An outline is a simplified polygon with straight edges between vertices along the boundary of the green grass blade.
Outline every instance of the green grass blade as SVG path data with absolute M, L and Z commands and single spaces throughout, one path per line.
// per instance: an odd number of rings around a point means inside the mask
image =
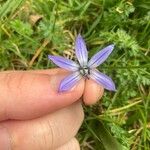
M 0 19 L 1 19 L 7 16 L 7 14 L 11 12 L 12 13 L 26 0 L 7 0 L 1 8 L 0 11 Z

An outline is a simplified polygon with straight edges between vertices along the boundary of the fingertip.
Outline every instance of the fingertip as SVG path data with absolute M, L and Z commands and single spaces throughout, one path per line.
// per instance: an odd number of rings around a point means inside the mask
M 77 84 L 68 91 L 62 92 L 57 92 L 56 95 L 58 97 L 61 99 L 64 99 L 63 103 L 62 101 L 61 103 L 59 99 L 59 103 L 61 106 L 62 107 L 69 105 L 75 102 L 76 101 L 78 101 L 82 96 L 84 92 L 84 90 L 85 84 L 84 79 L 81 79 Z
M 52 112 L 65 107 L 72 104 L 73 103 L 79 100 L 83 94 L 84 90 L 84 84 L 85 84 L 83 79 L 80 80 L 73 88 L 69 90 L 64 92 L 60 92 L 59 89 L 59 88 L 61 81 L 70 73 L 60 73 L 62 74 L 57 74 L 50 76 L 49 83 L 48 82 L 50 89 L 46 92 L 45 96 L 50 98 L 45 99 L 45 101 L 44 103 L 41 99 L 40 101 L 42 101 L 42 107 L 40 103 L 40 106 L 41 110 L 45 112 Z
M 86 80 L 84 93 L 83 98 L 83 100 L 86 105 L 90 105 L 94 104 L 102 97 L 104 90 L 104 88 L 92 80 L 90 79 L 91 80 Z

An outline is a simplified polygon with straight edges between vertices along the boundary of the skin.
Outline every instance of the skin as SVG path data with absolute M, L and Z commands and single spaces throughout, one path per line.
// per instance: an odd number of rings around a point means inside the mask
M 71 150 L 80 150 L 79 144 L 75 137 L 81 125 L 84 118 L 84 115 L 81 103 L 83 100 L 85 104 L 90 105 L 96 103 L 101 97 L 103 93 L 103 88 L 98 85 L 94 82 L 90 80 L 86 80 L 82 79 L 79 83 L 68 92 L 60 93 L 57 92 L 60 81 L 69 73 L 61 69 L 52 69 L 48 70 L 28 71 L 6 71 L 0 73 L 0 107 L 1 105 L 0 114 L 0 149 L 5 150 Z

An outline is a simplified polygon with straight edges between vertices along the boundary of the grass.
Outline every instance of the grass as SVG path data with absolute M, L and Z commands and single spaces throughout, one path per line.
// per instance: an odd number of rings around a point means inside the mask
M 84 37 L 88 46 L 90 56 L 99 49 L 111 43 L 115 43 L 115 49 L 107 61 L 99 69 L 103 72 L 111 76 L 117 85 L 117 93 L 106 92 L 101 100 L 96 105 L 89 107 L 85 107 L 85 120 L 77 137 L 79 140 L 81 145 L 81 149 L 86 150 L 150 150 L 150 74 L 150 22 L 150 2 L 146 0 L 72 0 L 1 0 L 0 6 L 0 67 L 1 71 L 13 69 L 17 70 L 42 69 L 52 68 L 54 66 L 47 59 L 47 54 L 56 54 L 63 55 L 70 58 L 74 58 L 73 43 L 76 35 L 80 32 Z

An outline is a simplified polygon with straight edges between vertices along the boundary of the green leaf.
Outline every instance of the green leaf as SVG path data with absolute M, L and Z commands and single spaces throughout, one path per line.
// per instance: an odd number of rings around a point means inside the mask
M 121 144 L 119 143 L 118 142 L 110 133 L 106 128 L 104 125 L 104 124 L 97 120 L 96 120 L 92 122 L 92 129 L 86 122 L 87 127 L 91 133 L 94 137 L 96 141 L 96 142 L 99 146 L 102 142 L 104 148 L 106 149 L 104 150 L 122 150 L 123 148 Z M 99 149 L 101 149 L 100 146 Z

